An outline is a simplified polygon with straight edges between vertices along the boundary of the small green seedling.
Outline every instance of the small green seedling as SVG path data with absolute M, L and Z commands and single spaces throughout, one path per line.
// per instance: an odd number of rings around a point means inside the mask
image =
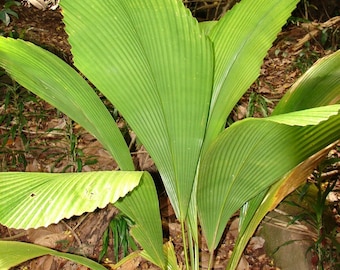
M 16 1 L 11 1 L 6 0 L 5 4 L 4 4 L 2 9 L 0 11 L 0 19 L 7 27 L 10 23 L 11 19 L 10 20 L 10 15 L 14 16 L 14 17 L 18 18 L 18 14 L 10 8 L 13 6 L 20 6 L 20 2 Z
M 134 241 L 129 232 L 130 228 L 134 225 L 131 219 L 124 215 L 120 213 L 114 217 L 111 221 L 108 227 L 105 231 L 103 235 L 103 246 L 101 251 L 99 255 L 99 260 L 100 262 L 107 253 L 111 236 L 113 243 L 114 260 L 117 262 L 121 259 L 125 257 L 129 254 L 129 249 L 133 250 L 133 251 L 137 250 L 137 246 Z

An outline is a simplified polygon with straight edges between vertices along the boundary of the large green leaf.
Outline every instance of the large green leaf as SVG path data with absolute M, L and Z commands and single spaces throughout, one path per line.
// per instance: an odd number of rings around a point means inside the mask
M 75 66 L 118 108 L 152 157 L 161 173 L 167 192 L 177 215 L 181 221 L 185 218 L 204 136 L 210 101 L 213 72 L 213 56 L 211 43 L 200 29 L 197 22 L 179 0 L 158 0 L 136 1 L 109 0 L 88 2 L 71 0 L 63 0 L 61 4 Z
M 280 101 L 273 111 L 273 115 L 296 111 L 310 108 L 318 106 L 340 103 L 340 49 L 338 51 L 328 56 L 322 58 L 315 63 L 289 90 Z
M 208 247 L 212 251 L 216 248 L 227 223 L 232 214 L 246 202 L 276 182 L 296 166 L 313 154 L 339 138 L 340 127 L 339 123 L 340 117 L 338 113 L 340 105 L 326 106 L 330 117 L 314 114 L 315 119 L 321 123 L 314 126 L 292 126 L 285 123 L 286 114 L 276 118 L 254 119 L 249 118 L 234 124 L 222 133 L 203 156 L 200 171 L 197 192 L 198 211 L 203 231 L 207 239 Z M 313 114 L 313 110 L 304 110 L 305 116 Z M 302 119 L 300 125 L 311 124 L 308 120 L 305 124 Z
M 214 44 L 215 60 L 215 66 L 213 92 L 209 118 L 209 125 L 205 141 L 206 148 L 224 128 L 226 119 L 238 101 L 258 76 L 264 57 L 284 24 L 299 1 L 297 0 L 255 0 L 243 0 L 234 6 L 209 32 L 209 36 Z
M 128 148 L 116 124 L 108 111 L 93 90 L 77 72 L 56 56 L 31 43 L 8 38 L 0 37 L 0 66 L 4 68 L 16 81 L 60 110 L 77 122 L 94 135 L 113 156 L 119 165 L 124 170 L 134 170 L 134 168 Z
M 69 218 L 74 215 L 80 215 L 85 212 L 92 212 L 98 207 L 103 209 L 109 202 L 113 203 L 125 195 L 138 185 L 141 177 L 152 178 L 148 173 L 138 172 L 130 172 L 105 171 L 101 172 L 73 173 L 58 174 L 42 173 L 0 173 L 0 223 L 8 227 L 21 228 L 25 229 L 46 226 L 59 221 L 64 218 Z
M 323 106 L 330 104 L 339 103 L 340 99 L 340 55 L 339 51 L 317 61 L 291 88 L 281 100 L 279 104 L 275 109 L 273 114 L 276 115 L 287 112 L 293 112 L 317 106 Z M 231 268 L 236 267 L 238 261 L 249 239 L 253 234 L 266 213 L 276 206 L 283 198 L 303 183 L 321 159 L 330 149 L 327 147 L 300 164 L 291 171 L 288 175 L 265 191 L 253 198 L 242 207 L 240 222 L 240 232 L 229 265 Z M 301 112 L 296 112 L 295 116 Z
M 0 269 L 3 270 L 8 269 L 28 260 L 45 255 L 50 255 L 74 261 L 75 262 L 81 264 L 94 270 L 105 270 L 105 267 L 87 258 L 77 255 L 61 252 L 56 251 L 48 248 L 32 244 L 20 242 L 12 241 L 0 241 L 0 254 L 1 252 L 0 261 Z
M 163 246 L 163 238 L 161 220 L 159 208 L 158 195 L 153 180 L 150 175 L 146 174 L 150 177 L 144 177 L 141 181 L 140 185 L 137 187 L 125 197 L 115 203 L 115 206 L 119 208 L 122 212 L 130 217 L 135 223 L 135 224 L 131 230 L 131 233 L 143 248 L 144 256 L 148 256 L 149 260 L 163 269 L 165 269 L 167 264 L 164 257 Z
M 300 164 L 279 181 L 274 184 L 267 190 L 265 190 L 253 198 L 243 206 L 241 210 L 240 221 L 239 234 L 231 257 L 228 263 L 228 269 L 235 269 L 251 236 L 254 234 L 260 223 L 266 214 L 275 207 L 291 192 L 303 184 L 318 164 L 335 144 L 331 144 L 331 145 L 321 150 Z

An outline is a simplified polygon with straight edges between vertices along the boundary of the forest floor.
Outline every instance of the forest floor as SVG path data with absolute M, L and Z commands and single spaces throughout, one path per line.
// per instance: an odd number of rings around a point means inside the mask
M 116 163 L 95 138 L 62 113 L 13 82 L 6 75 L 2 75 L 0 93 L 0 113 L 3 117 L 0 126 L 0 171 L 57 172 L 112 170 L 116 169 Z M 272 109 L 289 87 L 318 59 L 338 49 L 340 18 L 336 17 L 322 23 L 292 23 L 286 26 L 280 34 L 265 59 L 258 79 L 240 101 L 232 116 L 234 121 L 250 116 L 261 117 L 270 115 Z M 112 205 L 104 209 L 69 219 L 48 227 L 25 231 L 10 229 L 0 225 L 0 238 L 26 241 L 68 252 L 84 255 L 97 261 L 102 245 L 102 237 L 112 218 L 118 213 Z M 32 42 L 56 54 L 68 63 L 72 63 L 72 58 L 60 11 L 43 11 L 33 8 L 17 7 L 18 19 L 13 18 L 9 26 L 0 25 L 1 35 L 19 37 Z M 255 235 L 246 249 L 241 261 L 239 269 L 279 269 L 265 251 L 262 239 Z M 179 260 L 183 260 L 180 226 L 176 221 L 174 213 L 164 192 L 160 191 L 161 212 L 166 237 L 173 239 Z M 228 226 L 228 229 L 217 253 L 214 269 L 224 269 L 232 250 L 237 231 L 237 213 Z M 20 265 L 15 269 L 87 269 L 61 259 L 45 256 Z M 130 150 L 140 169 L 156 173 L 156 168 L 143 147 L 133 144 Z M 121 269 L 158 269 L 140 258 L 125 266 Z M 112 242 L 103 261 L 109 269 L 113 259 Z M 134 134 L 128 130 L 123 120 L 118 116 L 117 120 L 130 141 Z M 333 197 L 334 215 L 339 219 L 339 195 Z M 202 250 L 202 269 L 206 268 L 204 258 L 209 254 Z M 112 113 L 116 113 L 112 105 L 106 104 Z

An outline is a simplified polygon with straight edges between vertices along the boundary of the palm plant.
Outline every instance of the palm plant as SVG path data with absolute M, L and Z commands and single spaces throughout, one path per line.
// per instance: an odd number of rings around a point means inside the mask
M 235 123 L 225 130 L 225 122 L 233 107 L 257 77 L 263 58 L 299 0 L 242 0 L 219 21 L 198 23 L 179 0 L 92 1 L 90 5 L 80 0 L 63 0 L 61 4 L 75 66 L 118 109 L 153 158 L 162 178 L 167 193 L 182 228 L 186 268 L 199 269 L 199 240 L 198 225 L 202 228 L 210 253 L 209 269 L 213 266 L 214 254 L 229 218 L 241 208 L 240 234 L 228 268 L 235 269 L 242 250 L 266 212 L 277 205 L 287 194 L 299 186 L 325 152 L 325 148 L 339 139 L 339 91 L 339 51 L 321 60 L 296 83 L 278 105 L 271 117 L 260 119 L 249 118 Z M 114 157 L 122 171 L 67 174 L 23 173 L 0 173 L 0 222 L 9 227 L 24 228 L 39 227 L 113 203 L 135 223 L 130 232 L 143 249 L 139 254 L 163 269 L 178 267 L 171 242 L 163 244 L 162 231 L 156 191 L 150 175 L 146 172 L 135 172 L 128 148 L 113 119 L 101 101 L 81 75 L 55 56 L 32 44 L 18 40 L 0 38 L 0 64 L 15 80 L 65 113 L 94 135 Z M 13 243 L 0 241 L 0 250 L 7 257 L 0 260 L 0 266 L 18 264 L 18 250 Z M 30 258 L 43 254 L 64 255 L 38 247 L 29 249 L 37 251 Z M 81 262 L 94 268 L 93 263 L 81 258 Z M 24 243 L 18 243 L 21 249 L 25 249 Z

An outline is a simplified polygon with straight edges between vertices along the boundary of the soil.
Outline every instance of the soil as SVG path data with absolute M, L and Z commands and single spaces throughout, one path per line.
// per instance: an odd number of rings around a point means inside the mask
M 0 135 L 15 131 L 17 136 L 7 138 L 2 148 L 0 171 L 37 171 L 52 172 L 75 171 L 79 168 L 79 159 L 82 164 L 81 171 L 112 170 L 116 169 L 116 163 L 95 139 L 72 120 L 38 98 L 32 101 L 32 94 L 20 88 L 16 91 L 22 97 L 16 102 L 22 102 L 25 124 L 13 130 L 13 123 L 1 123 Z M 259 78 L 240 101 L 232 116 L 233 121 L 246 117 L 249 112 L 249 97 L 258 97 L 257 101 L 253 105 L 253 115 L 261 117 L 269 113 L 285 92 L 308 67 L 319 58 L 330 53 L 339 47 L 339 40 L 334 37 L 339 35 L 340 18 L 336 17 L 323 23 L 288 24 L 279 35 L 264 61 Z M 110 221 L 118 212 L 112 205 L 108 207 L 43 228 L 35 230 L 15 230 L 0 226 L 0 238 L 5 239 L 12 239 L 34 243 L 60 250 L 84 255 L 97 261 L 102 245 L 102 236 Z M 0 30 L 3 35 L 23 38 L 49 50 L 71 64 L 72 59 L 66 33 L 64 31 L 60 9 L 44 11 L 21 6 L 13 8 L 18 14 L 19 18 L 13 18 L 9 26 L 0 25 Z M 278 269 L 272 259 L 266 254 L 263 244 L 263 239 L 255 235 L 244 252 L 239 269 Z M 183 261 L 183 253 L 180 226 L 176 221 L 174 213 L 164 192 L 160 186 L 159 195 L 165 237 L 173 239 L 179 261 Z M 217 252 L 214 269 L 224 269 L 233 248 L 234 240 L 237 234 L 237 213 L 228 225 L 224 238 Z M 45 256 L 22 264 L 14 269 L 87 269 L 54 257 Z M 131 144 L 133 156 L 139 168 L 157 174 L 154 164 L 141 145 Z M 142 259 L 138 258 L 125 265 L 121 269 L 158 269 Z M 132 133 L 118 115 L 117 120 L 128 140 L 134 142 Z M 112 242 L 102 262 L 110 269 L 113 261 Z M 76 140 L 76 148 L 81 150 L 81 155 L 70 156 L 70 147 L 73 137 L 69 135 L 74 133 Z M 4 113 L 15 116 L 19 113 L 14 101 Z M 333 34 L 333 39 L 328 39 L 322 44 L 320 40 L 323 33 L 328 31 Z M 205 260 L 208 252 L 202 248 L 202 269 L 206 269 Z M 0 88 L 1 99 L 6 96 L 6 89 Z M 110 104 L 107 104 L 112 113 L 116 113 Z M 262 99 L 266 101 L 264 106 L 259 106 Z

